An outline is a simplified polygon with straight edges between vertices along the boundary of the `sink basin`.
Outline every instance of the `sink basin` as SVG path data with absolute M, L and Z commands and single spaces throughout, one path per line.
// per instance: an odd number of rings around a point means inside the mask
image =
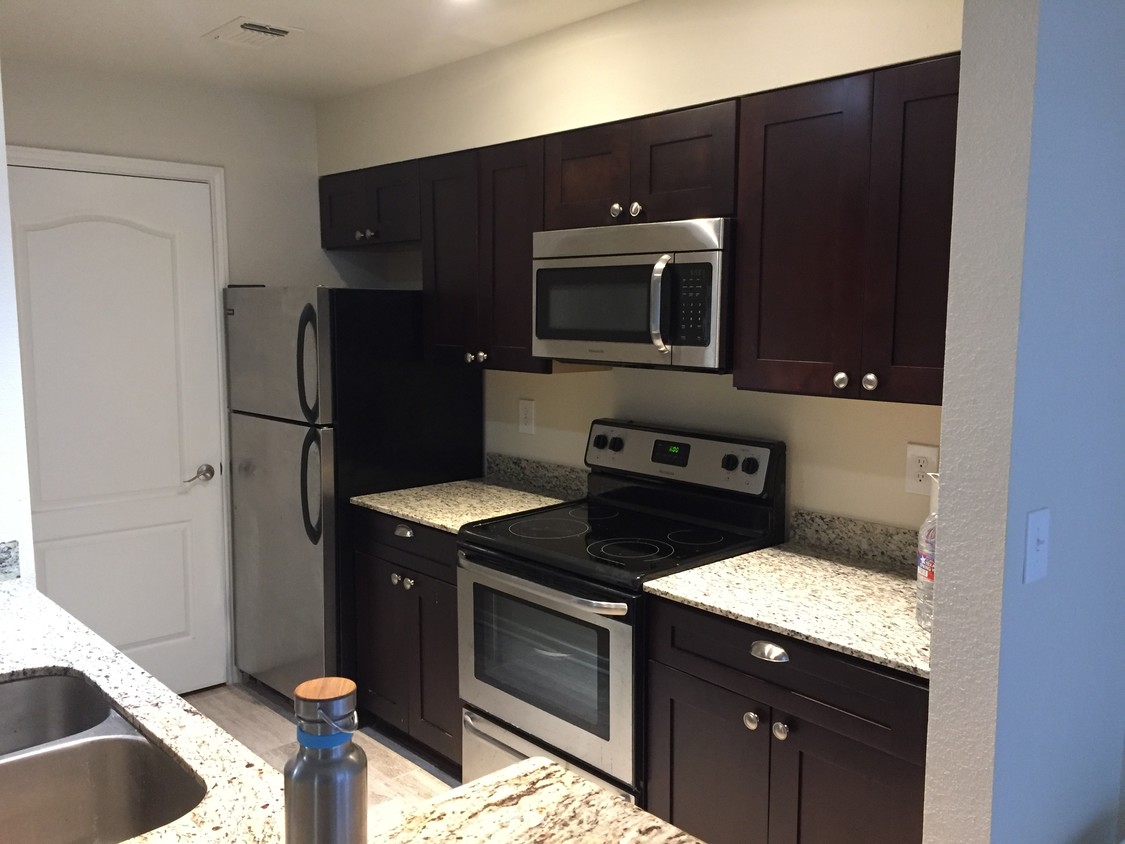
M 112 709 L 108 698 L 93 684 L 81 677 L 64 675 L 46 675 L 23 678 L 0 683 L 0 756 L 79 733 L 91 728 L 104 721 Z
M 0 802 L 0 839 L 45 844 L 113 844 L 158 828 L 186 814 L 202 800 L 206 786 L 180 762 L 129 724 L 103 692 L 82 677 L 50 675 L 0 683 L 0 788 L 6 799 Z

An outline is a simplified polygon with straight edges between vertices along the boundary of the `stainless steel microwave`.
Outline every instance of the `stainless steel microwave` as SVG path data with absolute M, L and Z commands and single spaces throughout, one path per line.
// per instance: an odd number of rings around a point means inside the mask
M 731 221 L 725 217 L 540 232 L 533 234 L 533 355 L 571 361 L 719 371 L 727 366 L 725 295 Z

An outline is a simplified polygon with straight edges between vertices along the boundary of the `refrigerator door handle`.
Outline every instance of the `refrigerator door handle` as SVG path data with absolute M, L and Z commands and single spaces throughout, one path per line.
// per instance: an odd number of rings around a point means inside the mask
M 300 496 L 303 524 L 307 536 L 314 545 L 319 544 L 322 533 L 322 512 L 318 512 L 314 524 L 310 510 L 310 503 L 308 493 L 309 465 L 309 457 L 312 446 L 316 444 L 319 457 L 320 447 L 320 442 L 317 428 L 309 428 L 303 442 L 300 466 Z
M 316 392 L 313 403 L 309 405 L 305 377 L 305 340 L 306 332 L 311 328 L 313 334 L 314 346 L 319 350 L 317 343 L 317 312 L 311 303 L 307 303 L 302 310 L 298 323 L 296 374 L 297 380 L 298 397 L 301 409 L 306 421 L 311 425 L 317 424 L 319 413 L 319 388 Z M 319 375 L 319 360 L 317 371 Z

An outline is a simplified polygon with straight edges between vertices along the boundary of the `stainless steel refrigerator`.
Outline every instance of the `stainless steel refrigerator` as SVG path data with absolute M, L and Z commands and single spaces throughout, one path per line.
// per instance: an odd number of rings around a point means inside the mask
M 354 617 L 370 608 L 355 605 L 351 554 L 352 496 L 480 476 L 483 462 L 482 378 L 479 367 L 430 364 L 423 354 L 422 292 L 305 288 L 230 287 L 224 295 L 229 386 L 235 646 L 237 668 L 290 698 L 297 683 L 317 676 L 352 673 L 354 665 Z

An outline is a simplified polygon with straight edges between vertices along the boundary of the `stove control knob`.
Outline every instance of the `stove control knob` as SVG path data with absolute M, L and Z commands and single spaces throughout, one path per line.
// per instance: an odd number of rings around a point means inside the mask
M 609 441 L 608 446 L 611 451 L 618 452 L 622 451 L 624 444 L 624 440 L 618 436 L 614 436 Z
M 753 457 L 746 457 L 742 463 L 742 471 L 747 474 L 752 475 L 758 471 L 760 465 L 758 459 Z
M 600 450 L 606 448 L 608 441 L 608 437 L 604 434 L 597 434 L 593 439 L 593 447 Z
M 722 457 L 721 466 L 724 470 L 731 471 L 735 470 L 738 466 L 739 462 L 737 456 L 731 453 L 728 453 Z

